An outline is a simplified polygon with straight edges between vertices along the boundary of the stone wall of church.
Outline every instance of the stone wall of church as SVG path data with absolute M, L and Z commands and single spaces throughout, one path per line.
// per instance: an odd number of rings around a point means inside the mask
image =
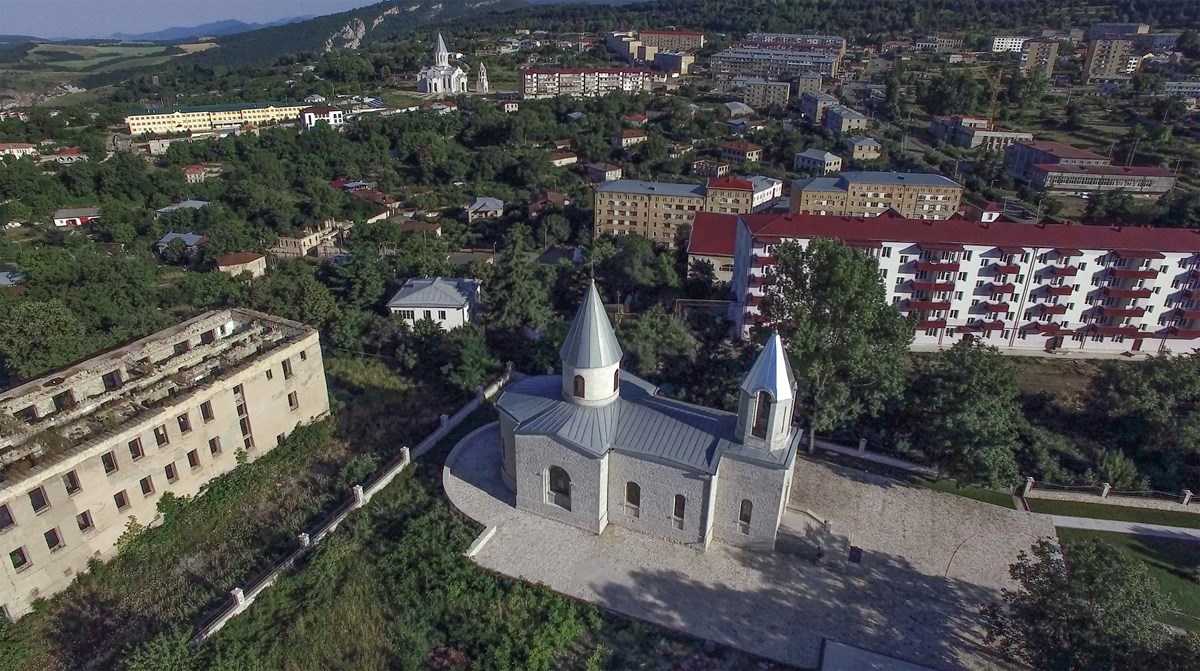
M 567 447 L 547 436 L 515 435 L 515 471 L 517 507 L 559 521 L 599 534 L 607 523 L 607 509 L 602 509 L 601 502 L 608 456 L 600 458 L 591 457 Z M 570 511 L 554 504 L 548 496 L 548 471 L 553 465 L 564 469 L 571 479 Z
M 727 456 L 721 460 L 718 472 L 713 527 L 713 537 L 728 544 L 759 550 L 768 551 L 773 549 L 780 518 L 785 505 L 785 497 L 789 488 L 791 469 L 777 469 L 740 460 Z M 743 500 L 749 500 L 752 506 L 749 525 L 743 525 L 740 521 Z
M 631 454 L 614 451 L 609 455 L 608 501 L 608 518 L 611 523 L 632 530 L 668 540 L 688 544 L 698 544 L 698 549 L 703 549 L 709 482 L 702 474 L 647 460 Z M 640 487 L 640 504 L 636 510 L 625 501 L 628 482 L 635 482 Z M 683 495 L 685 499 L 683 522 L 681 530 L 673 516 L 676 495 Z
M 502 446 L 502 480 L 509 490 L 515 493 L 517 488 L 516 479 L 516 465 L 515 430 L 516 422 L 503 412 L 499 412 Z

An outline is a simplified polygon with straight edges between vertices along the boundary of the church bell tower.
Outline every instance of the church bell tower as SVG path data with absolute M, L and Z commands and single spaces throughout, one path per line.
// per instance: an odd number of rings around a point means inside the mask
M 736 432 L 743 445 L 772 451 L 785 448 L 792 434 L 792 420 L 795 398 L 795 382 L 780 335 L 774 331 L 742 381 L 739 390 L 739 407 Z
M 565 400 L 578 405 L 597 406 L 606 405 L 617 399 L 619 391 L 620 362 L 623 354 L 593 279 L 582 304 L 576 314 L 560 350 L 560 359 L 562 367 L 562 393 Z

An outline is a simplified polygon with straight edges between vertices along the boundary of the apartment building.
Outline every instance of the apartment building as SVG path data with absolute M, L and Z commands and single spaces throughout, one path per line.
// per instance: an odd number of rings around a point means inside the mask
M 932 51 L 941 52 L 953 50 L 961 50 L 964 45 L 964 40 L 960 38 L 952 38 L 932 36 L 915 39 L 913 45 L 914 50 L 919 51 Z
M 987 224 L 961 219 L 934 222 L 889 216 L 871 219 L 790 214 L 741 214 L 735 240 L 732 317 L 736 333 L 746 335 L 752 326 L 765 321 L 759 307 L 772 294 L 775 246 L 791 239 L 803 245 L 818 237 L 837 238 L 875 258 L 890 301 L 901 313 L 916 318 L 914 347 L 947 347 L 971 337 L 1010 352 L 1063 350 L 1088 354 L 1189 352 L 1200 344 L 1200 243 L 1194 231 L 1140 227 L 1085 226 L 1074 224 L 1026 224 L 996 221 Z
M 1017 142 L 1029 142 L 1033 140 L 1032 133 L 1005 130 L 994 128 L 988 120 L 983 118 L 954 115 L 950 116 L 935 116 L 931 118 L 929 130 L 934 137 L 954 146 L 985 151 L 1002 151 Z
M 1026 42 L 1021 52 L 1020 69 L 1027 75 L 1039 72 L 1043 74 L 1048 80 L 1052 80 L 1058 55 L 1059 41 L 1051 39 L 1033 39 Z
M 825 51 L 843 57 L 847 50 L 847 41 L 841 36 L 818 34 L 795 34 L 754 32 L 746 35 L 743 44 L 767 47 L 798 49 L 813 51 Z
M 727 86 L 732 78 L 741 75 L 762 77 L 768 79 L 785 79 L 813 72 L 830 77 L 836 77 L 840 69 L 841 57 L 838 53 L 758 46 L 741 46 L 729 48 L 710 57 L 710 73 L 720 86 Z
M 1183 80 L 1179 81 L 1170 81 L 1164 82 L 1163 89 L 1160 95 L 1167 97 L 1181 97 L 1196 100 L 1200 100 L 1200 80 Z
M 1176 176 L 1169 170 L 1156 166 L 1115 166 L 1108 157 L 1057 142 L 1038 141 L 1016 143 L 1009 148 L 1005 158 L 1008 169 L 1013 178 L 1027 183 L 1034 188 L 1051 194 L 1062 195 L 1078 195 L 1101 191 L 1122 190 L 1139 197 L 1156 198 L 1175 188 Z
M 843 162 L 841 157 L 828 151 L 819 149 L 814 147 L 795 154 L 794 159 L 793 170 L 799 172 L 818 173 L 822 175 L 841 171 Z
M 130 135 L 159 134 L 171 134 L 204 131 L 234 130 L 250 123 L 257 126 L 276 123 L 294 122 L 308 105 L 303 103 L 289 103 L 269 102 L 195 106 L 146 110 L 140 113 L 127 116 L 125 120 Z
M 875 217 L 893 209 L 902 216 L 917 219 L 947 219 L 957 213 L 961 199 L 963 187 L 957 183 L 940 175 L 928 173 L 907 173 L 855 171 L 842 173 L 835 177 L 816 177 L 795 182 L 792 186 L 790 211 L 796 213 L 858 217 Z
M 1090 25 L 1087 34 L 1087 39 L 1092 40 L 1105 36 L 1123 36 L 1144 35 L 1149 33 L 1150 29 L 1149 24 L 1141 23 L 1095 23 Z
M 729 161 L 746 162 L 756 162 L 762 159 L 764 148 L 760 145 L 743 140 L 723 142 L 720 146 L 721 154 L 722 158 Z
M 819 73 L 811 72 L 793 78 L 794 92 L 797 95 L 802 95 L 808 92 L 818 92 L 822 90 L 823 86 L 823 78 Z
M 729 162 L 710 159 L 700 159 L 692 163 L 691 170 L 692 174 L 705 177 L 722 177 L 729 173 L 731 166 Z
M 1083 72 L 1085 82 L 1109 81 L 1127 78 L 1137 71 L 1140 65 L 1140 56 L 1135 53 L 1133 38 L 1109 36 L 1095 39 L 1088 43 Z
M 697 212 L 706 212 L 732 214 L 749 213 L 766 207 L 782 196 L 782 184 L 780 180 L 757 176 L 748 178 L 727 176 L 709 179 L 705 184 L 695 184 L 617 180 L 598 185 L 594 198 L 594 233 L 637 234 L 668 245 L 674 245 L 679 227 L 690 223 Z
M 839 104 L 825 106 L 824 113 L 824 118 L 822 126 L 827 130 L 839 136 L 846 135 L 861 130 L 866 130 L 868 123 L 868 118 L 858 111 Z
M 527 99 L 547 98 L 561 96 L 588 97 L 600 97 L 615 91 L 630 93 L 650 92 L 653 82 L 653 74 L 649 69 L 635 68 L 530 68 L 521 71 L 521 95 Z
M 766 108 L 773 105 L 783 107 L 787 105 L 791 95 L 792 83 L 785 81 L 771 81 L 760 77 L 748 76 L 736 76 L 730 82 L 730 87 L 740 94 L 744 103 L 753 108 Z
M 167 492 L 180 496 L 196 495 L 211 479 L 236 468 L 240 459 L 253 461 L 279 444 L 299 426 L 324 416 L 329 408 L 317 331 L 302 324 L 245 309 L 214 310 L 155 334 L 0 393 L 0 410 L 6 426 L 0 441 L 0 549 L 8 558 L 0 563 L 0 607 L 9 618 L 29 613 L 33 602 L 62 590 L 95 558 L 108 559 L 130 520 L 149 525 L 156 520 L 158 500 Z
M 993 53 L 1016 52 L 1021 52 L 1024 46 L 1031 38 L 1027 36 L 996 36 L 992 39 L 990 51 Z
M 690 73 L 691 68 L 695 62 L 695 55 L 691 53 L 670 51 L 660 51 L 653 56 L 653 58 L 651 62 L 654 68 L 667 73 L 677 73 L 681 75 L 686 75 Z
M 840 104 L 838 99 L 832 95 L 817 91 L 804 93 L 800 99 L 800 111 L 812 126 L 820 126 L 824 124 L 826 110 L 831 106 Z
M 694 52 L 705 47 L 705 35 L 700 32 L 672 30 L 645 30 L 637 32 L 637 36 L 643 44 L 654 47 L 662 51 L 687 52 Z

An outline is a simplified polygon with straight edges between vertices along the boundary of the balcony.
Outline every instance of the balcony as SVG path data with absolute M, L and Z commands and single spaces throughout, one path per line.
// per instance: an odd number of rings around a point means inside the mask
M 750 275 L 748 282 L 748 287 L 761 287 L 771 285 L 776 282 L 775 277 L 771 275 Z
M 1061 258 L 1079 257 L 1083 255 L 1082 250 L 1071 248 L 1057 248 L 1053 251 Z
M 1193 320 L 1200 319 L 1200 310 L 1176 309 L 1171 316 L 1171 318 L 1179 320 Z
M 1131 299 L 1147 299 L 1151 297 L 1153 292 L 1149 289 L 1123 289 L 1115 287 L 1103 287 L 1100 292 L 1102 297 L 1122 298 Z
M 1045 285 L 1041 287 L 1048 296 L 1070 296 L 1074 291 L 1074 286 L 1060 285 L 1055 286 L 1049 285 Z
M 1040 314 L 1059 315 L 1065 314 L 1068 309 L 1066 305 L 1044 305 L 1046 304 L 1040 306 Z
M 945 319 L 933 319 L 931 320 L 924 320 L 918 321 L 917 326 L 918 329 L 922 329 L 945 328 L 947 323 Z
M 1008 327 L 1005 322 L 997 320 L 991 321 L 975 320 L 964 326 L 958 327 L 958 331 L 963 333 L 976 332 L 988 332 L 1002 330 Z
M 993 283 L 987 286 L 991 295 L 994 296 L 1010 295 L 1014 294 L 1016 289 L 1014 285 L 1010 283 L 1006 284 L 1001 284 Z
M 918 272 L 958 272 L 960 268 L 959 262 L 947 261 L 917 261 L 915 267 Z
M 924 312 L 931 311 L 942 311 L 949 310 L 951 305 L 949 301 L 910 300 L 906 303 L 907 310 Z
M 913 281 L 911 284 L 912 291 L 931 292 L 936 292 L 953 291 L 955 284 L 951 281 Z
M 751 267 L 758 268 L 777 265 L 775 257 L 769 256 L 762 256 L 754 255 L 752 259 Z
M 985 313 L 1007 313 L 1009 310 L 1009 303 L 996 303 L 988 302 L 981 305 Z
M 1074 331 L 1057 324 L 1049 323 L 1035 322 L 1022 327 L 1047 336 L 1061 336 L 1072 335 Z
M 1016 264 L 994 263 L 991 267 L 997 275 L 1003 275 L 1018 274 L 1020 271 L 1020 266 Z
M 1108 326 L 1093 324 L 1080 328 L 1079 333 L 1090 333 L 1109 337 L 1120 336 L 1128 338 L 1149 338 L 1154 337 L 1153 334 L 1140 331 L 1137 327 L 1129 326 Z
M 1107 306 L 1099 307 L 1099 314 L 1104 317 L 1127 318 L 1143 318 L 1146 312 L 1144 308 L 1119 308 Z
M 1151 259 L 1160 260 L 1165 258 L 1164 254 L 1156 251 L 1121 250 L 1112 250 L 1111 254 L 1124 259 L 1138 259 L 1136 260 Z
M 1048 270 L 1051 275 L 1057 277 L 1075 277 L 1078 273 L 1079 269 L 1074 266 L 1051 266 Z
M 1110 268 L 1108 272 L 1108 276 L 1117 279 L 1154 279 L 1158 277 L 1158 272 L 1154 270 L 1128 269 L 1114 269 Z

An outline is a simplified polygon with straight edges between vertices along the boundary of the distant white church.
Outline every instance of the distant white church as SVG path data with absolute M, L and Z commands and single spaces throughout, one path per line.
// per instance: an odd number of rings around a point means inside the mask
M 425 93 L 446 93 L 451 94 L 466 93 L 468 89 L 466 73 L 458 67 L 449 65 L 450 55 L 443 38 L 439 32 L 437 39 L 434 55 L 434 64 L 421 69 L 417 78 L 418 91 Z
M 704 549 L 714 540 L 758 550 L 772 550 L 790 491 L 800 432 L 792 424 L 796 385 L 780 337 L 774 333 L 740 384 L 739 412 L 733 414 L 661 397 L 653 385 L 620 369 L 623 353 L 593 282 L 560 349 L 562 375 L 529 376 L 509 386 L 498 401 L 502 443 L 502 480 L 516 495 L 516 507 L 599 534 L 610 524 Z

